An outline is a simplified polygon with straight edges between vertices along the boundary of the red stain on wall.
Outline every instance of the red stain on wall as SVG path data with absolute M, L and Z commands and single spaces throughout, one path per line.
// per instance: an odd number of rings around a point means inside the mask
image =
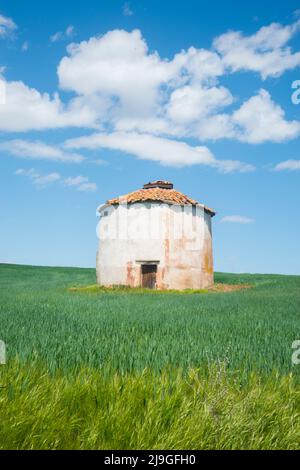
M 157 289 L 161 290 L 165 290 L 168 289 L 168 285 L 164 282 L 165 274 L 165 268 L 158 268 L 157 275 Z
M 212 241 L 211 237 L 206 237 L 204 241 L 203 254 L 202 276 L 205 283 L 209 285 L 213 285 L 214 281 L 213 255 L 212 245 Z
M 132 265 L 132 262 L 128 262 L 127 265 L 127 275 L 126 284 L 130 286 L 130 287 L 134 287 L 135 285 L 135 269 Z

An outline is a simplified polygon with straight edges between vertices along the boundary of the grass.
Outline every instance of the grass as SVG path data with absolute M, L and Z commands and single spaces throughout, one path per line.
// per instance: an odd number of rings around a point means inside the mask
M 113 369 L 123 372 L 140 371 L 146 368 L 159 372 L 168 366 L 185 368 L 194 367 L 209 368 L 211 363 L 226 362 L 228 369 L 234 371 L 238 369 L 243 377 L 253 370 L 268 375 L 274 369 L 287 374 L 291 371 L 291 343 L 299 337 L 300 295 L 300 278 L 279 276 L 249 276 L 217 275 L 217 282 L 252 283 L 256 288 L 230 293 L 219 293 L 206 295 L 170 293 L 141 293 L 137 295 L 121 295 L 117 292 L 106 295 L 97 295 L 69 292 L 68 288 L 75 286 L 89 286 L 94 282 L 95 270 L 42 268 L 10 266 L 0 266 L 0 335 L 7 345 L 8 359 L 17 357 L 22 361 L 31 360 L 33 354 L 45 362 L 50 371 L 57 369 L 73 370 L 83 366 L 99 368 L 109 363 Z M 296 375 L 299 369 L 293 368 Z
M 226 284 L 250 284 L 254 288 L 225 293 L 168 293 L 130 292 L 126 289 L 90 293 L 90 287 L 96 282 L 94 269 L 44 268 L 0 265 L 0 337 L 7 345 L 8 364 L 0 367 L 0 448 L 125 448 L 195 449 L 202 448 L 298 448 L 300 435 L 299 367 L 291 364 L 292 342 L 300 337 L 300 276 L 242 275 L 216 274 L 216 282 Z M 68 290 L 75 285 L 79 292 Z
M 72 375 L 65 375 L 57 372 L 53 377 L 41 366 L 29 363 L 23 368 L 16 362 L 11 362 L 4 373 L 0 370 L 0 383 L 5 384 L 0 396 L 0 449 L 238 449 L 297 449 L 299 445 L 299 422 L 300 416 L 299 393 L 291 376 L 279 377 L 273 374 L 263 383 L 255 373 L 250 376 L 247 384 L 242 387 L 237 376 L 229 379 L 222 368 L 213 368 L 203 377 L 199 371 L 190 369 L 186 375 L 179 371 L 162 372 L 159 376 L 149 370 L 124 376 L 106 369 L 103 373 L 85 368 Z

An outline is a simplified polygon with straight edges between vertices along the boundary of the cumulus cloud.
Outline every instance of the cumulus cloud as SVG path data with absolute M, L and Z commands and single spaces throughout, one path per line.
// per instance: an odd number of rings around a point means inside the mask
M 229 223 L 242 224 L 246 225 L 247 224 L 251 224 L 255 222 L 256 221 L 252 218 L 247 217 L 238 215 L 234 215 L 230 216 L 226 216 L 221 219 L 221 223 Z
M 63 58 L 58 67 L 58 74 L 61 87 L 66 90 L 70 90 L 82 95 L 103 94 L 116 98 L 116 106 L 120 105 L 120 113 L 126 113 L 126 116 L 138 114 L 140 117 L 154 110 L 159 98 L 159 87 L 173 78 L 176 74 L 178 67 L 173 61 L 161 60 L 157 53 L 148 53 L 148 47 L 139 30 L 135 30 L 130 33 L 122 30 L 113 30 L 100 37 L 92 37 L 89 41 L 85 41 L 78 44 L 71 44 L 68 48 L 68 56 Z
M 68 140 L 65 144 L 66 148 L 73 149 L 81 149 L 79 148 L 93 149 L 104 148 L 114 150 L 119 150 L 135 156 L 140 159 L 156 161 L 165 166 L 183 167 L 198 164 L 206 165 L 217 168 L 223 172 L 242 171 L 240 172 L 250 171 L 254 169 L 251 165 L 244 164 L 241 162 L 225 161 L 220 161 L 216 159 L 208 148 L 204 146 L 191 146 L 185 143 L 169 139 L 146 134 L 119 132 L 115 132 L 110 134 L 97 134 Z
M 259 93 L 251 98 L 242 105 L 238 110 L 234 112 L 232 118 L 233 122 L 238 128 L 236 135 L 239 140 L 253 144 L 257 144 L 269 141 L 278 142 L 282 142 L 297 137 L 300 133 L 300 122 L 296 121 L 286 121 L 284 110 L 273 102 L 270 95 L 266 90 L 262 89 Z
M 237 136 L 236 127 L 234 123 L 230 114 L 222 113 L 206 116 L 205 118 L 200 120 L 193 125 L 192 135 L 200 140 L 207 140 L 230 139 L 236 139 Z
M 205 117 L 210 114 L 215 112 L 221 108 L 229 105 L 233 102 L 233 98 L 229 90 L 223 87 L 204 87 L 199 85 L 195 86 L 188 85 L 177 89 L 171 94 L 170 100 L 167 106 L 167 112 L 172 121 L 181 124 L 187 125 L 200 119 Z
M 92 37 L 89 41 L 85 41 L 78 44 L 71 44 L 68 48 L 68 55 L 61 60 L 58 69 L 60 85 L 63 89 L 75 92 L 82 95 L 105 95 L 114 99 L 114 110 L 110 117 L 116 127 L 122 122 L 121 127 L 138 119 L 143 122 L 165 119 L 164 115 L 164 105 L 168 100 L 168 93 L 190 82 L 195 88 L 195 93 L 202 96 L 206 101 L 202 107 L 209 107 L 209 101 L 225 100 L 230 101 L 230 92 L 224 88 L 202 89 L 197 90 L 197 84 L 205 83 L 223 73 L 223 68 L 220 57 L 214 52 L 193 48 L 177 53 L 171 60 L 161 58 L 157 52 L 150 53 L 147 44 L 139 30 L 134 30 L 130 33 L 123 30 L 113 30 L 100 37 Z M 176 104 L 175 100 L 181 98 L 175 95 L 172 99 L 170 113 Z M 189 88 L 180 91 L 187 94 Z M 194 91 L 191 87 L 190 94 Z
M 263 89 L 246 101 L 236 110 L 231 113 L 222 112 L 224 107 L 232 104 L 234 100 L 229 90 L 223 87 L 198 87 L 187 86 L 174 91 L 167 107 L 168 116 L 173 123 L 159 127 L 167 133 L 170 128 L 170 135 L 176 135 L 182 137 L 194 137 L 200 140 L 234 139 L 251 144 L 258 144 L 266 142 L 282 142 L 296 138 L 300 135 L 300 121 L 287 121 L 283 109 L 273 101 L 269 93 Z
M 249 36 L 245 36 L 240 32 L 232 31 L 224 34 L 216 38 L 213 43 L 214 47 L 221 55 L 225 66 L 233 72 L 241 70 L 247 70 L 260 73 L 263 79 L 265 79 L 270 76 L 276 77 L 281 75 L 287 70 L 292 69 L 300 65 L 300 52 L 293 53 L 290 47 L 286 45 L 291 38 L 300 30 L 300 19 L 294 23 L 290 25 L 283 26 L 277 23 L 273 23 L 260 29 L 254 34 Z
M 194 83 L 215 83 L 216 79 L 224 74 L 225 70 L 225 67 L 221 57 L 214 51 L 203 49 L 198 49 L 194 47 L 190 47 L 187 51 L 184 50 L 174 56 L 174 62 L 179 69 L 183 79 L 187 79 Z
M 11 140 L 0 143 L 0 152 L 5 152 L 10 154 L 14 156 L 31 159 L 38 160 L 48 160 L 69 163 L 79 163 L 83 161 L 84 157 L 76 153 L 67 152 L 56 146 L 52 146 L 44 143 L 40 141 L 28 141 L 17 139 Z
M 273 101 L 267 90 L 261 90 L 238 107 L 230 90 L 219 83 L 222 75 L 244 69 L 260 72 L 263 78 L 280 75 L 285 70 L 298 65 L 297 54 L 293 54 L 286 44 L 300 28 L 300 20 L 287 26 L 275 24 L 262 28 L 250 37 L 238 32 L 227 33 L 214 40 L 214 50 L 198 49 L 194 47 L 179 52 L 169 59 L 163 58 L 155 51 L 150 51 L 140 31 L 113 30 L 105 34 L 67 47 L 67 53 L 59 63 L 57 71 L 61 89 L 73 93 L 68 102 L 63 102 L 58 95 L 43 94 L 21 82 L 4 81 L 6 92 L 5 103 L 0 108 L 0 131 L 17 132 L 73 127 L 94 129 L 97 133 L 91 136 L 79 138 L 71 145 L 82 145 L 88 148 L 101 148 L 116 149 L 143 159 L 156 161 L 164 165 L 179 166 L 199 164 L 208 165 L 224 172 L 246 172 L 255 170 L 253 165 L 233 160 L 217 160 L 205 145 L 188 145 L 185 139 L 192 138 L 201 144 L 207 140 L 230 139 L 251 144 L 259 144 L 265 142 L 282 142 L 300 136 L 300 122 L 286 119 L 283 109 Z M 74 28 L 70 27 L 65 32 L 53 34 L 53 41 L 72 36 Z M 58 158 L 68 157 L 60 147 Z
M 211 113 L 193 124 L 190 128 L 189 134 L 201 140 L 231 139 L 252 144 L 259 144 L 267 142 L 273 142 L 278 143 L 290 140 L 296 138 L 300 135 L 300 122 L 295 120 L 291 121 L 286 119 L 284 110 L 277 104 L 272 99 L 269 93 L 265 89 L 261 89 L 258 93 L 247 100 L 236 110 L 231 113 Z
M 148 133 L 157 136 L 175 137 L 179 138 L 192 137 L 202 140 L 229 138 L 253 144 L 270 141 L 279 142 L 298 137 L 300 124 L 296 121 L 287 121 L 280 106 L 275 104 L 266 90 L 262 90 L 243 104 L 239 109 L 231 113 L 225 113 L 224 109 L 234 103 L 234 98 L 228 89 L 216 83 L 217 77 L 223 74 L 226 60 L 220 58 L 216 52 L 192 48 L 176 54 L 172 60 L 161 59 L 157 52 L 149 53 L 148 47 L 139 30 L 135 30 L 130 33 L 122 30 L 114 30 L 98 38 L 91 38 L 89 41 L 70 45 L 68 49 L 68 56 L 63 58 L 57 70 L 62 88 L 75 92 L 84 96 L 108 96 L 111 101 L 109 112 L 108 121 L 116 131 Z M 272 44 L 277 47 L 283 46 L 298 28 L 296 24 L 288 27 L 271 26 L 259 31 L 245 43 L 255 45 L 267 48 Z M 226 35 L 215 41 L 215 46 L 229 40 Z
M 300 160 L 286 160 L 288 161 L 284 161 L 276 165 L 274 169 L 276 171 L 300 171 Z
M 10 82 L 2 80 L 3 85 L 5 88 L 5 100 L 4 104 L 0 106 L 0 130 L 8 132 L 25 132 L 31 130 L 41 130 L 54 128 L 73 127 L 94 127 L 97 117 L 95 110 L 90 107 L 88 103 L 81 101 L 79 97 L 71 100 L 67 106 L 63 104 L 57 93 L 53 98 L 47 93 L 42 94 L 35 89 L 27 86 L 22 82 Z
M 18 28 L 17 27 L 14 21 L 10 18 L 0 14 L 0 38 L 4 38 L 8 36 L 14 31 Z

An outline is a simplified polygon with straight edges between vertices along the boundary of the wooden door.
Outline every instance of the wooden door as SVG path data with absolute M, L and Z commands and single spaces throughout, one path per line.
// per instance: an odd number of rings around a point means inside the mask
M 144 288 L 155 289 L 156 287 L 156 283 L 157 265 L 150 265 L 144 264 L 146 265 L 142 265 L 142 287 Z

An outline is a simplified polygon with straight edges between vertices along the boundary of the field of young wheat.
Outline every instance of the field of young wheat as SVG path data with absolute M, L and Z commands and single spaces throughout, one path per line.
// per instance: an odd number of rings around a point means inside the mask
M 123 289 L 100 291 L 96 289 L 70 290 L 71 287 L 95 285 L 95 273 L 93 269 L 43 268 L 0 265 L 0 339 L 6 343 L 7 363 L 0 366 L 0 448 L 59 448 L 135 449 L 142 448 L 172 449 L 299 448 L 300 420 L 300 366 L 292 364 L 292 343 L 300 337 L 300 277 L 216 274 L 218 283 L 250 284 L 253 288 L 230 293 L 176 293 L 128 292 Z

